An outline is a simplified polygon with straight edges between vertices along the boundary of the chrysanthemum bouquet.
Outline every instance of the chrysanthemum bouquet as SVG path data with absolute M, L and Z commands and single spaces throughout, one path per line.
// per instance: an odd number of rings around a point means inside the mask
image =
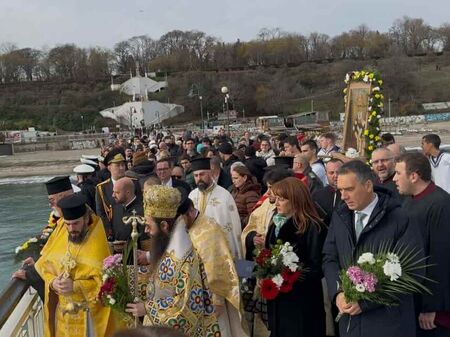
M 356 263 L 341 271 L 340 276 L 342 282 L 341 287 L 347 302 L 356 302 L 362 300 L 366 300 L 378 304 L 389 306 L 394 306 L 398 304 L 398 296 L 405 294 L 430 292 L 421 282 L 425 277 L 420 272 L 428 266 L 424 263 L 426 258 L 420 257 L 419 250 L 400 248 L 388 249 L 386 244 L 378 253 L 365 252 L 360 255 Z
M 108 306 L 120 313 L 125 315 L 126 303 L 132 303 L 134 299 L 130 288 L 127 264 L 121 262 L 124 262 L 122 254 L 116 254 L 106 257 L 103 262 L 102 283 L 98 296 L 103 305 Z
M 275 299 L 280 293 L 289 293 L 292 289 L 294 284 L 301 276 L 304 270 L 299 262 L 299 258 L 288 241 L 283 244 L 279 239 L 276 244 L 270 249 L 263 248 L 258 253 L 255 261 L 256 263 L 254 274 L 258 282 L 260 296 L 264 299 L 271 300 Z

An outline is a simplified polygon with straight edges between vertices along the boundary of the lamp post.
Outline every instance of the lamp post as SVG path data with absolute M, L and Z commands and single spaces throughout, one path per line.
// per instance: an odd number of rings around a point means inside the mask
M 229 137 L 230 112 L 229 109 L 228 101 L 230 96 L 229 95 L 229 89 L 225 86 L 224 85 L 221 89 L 222 94 L 224 94 L 224 100 L 225 106 L 227 113 L 227 131 Z
M 84 117 L 85 116 L 81 115 L 81 122 L 82 130 L 81 130 L 83 134 L 84 130 Z
M 203 133 L 204 131 L 204 125 L 203 108 L 202 101 L 203 97 L 200 95 L 199 86 L 196 84 L 192 84 L 188 94 L 187 96 L 191 98 L 194 98 L 196 95 L 199 99 L 200 103 L 201 123 L 201 129 Z

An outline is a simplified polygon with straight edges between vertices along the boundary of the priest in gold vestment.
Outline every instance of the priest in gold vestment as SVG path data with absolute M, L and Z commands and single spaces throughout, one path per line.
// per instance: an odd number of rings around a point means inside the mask
M 102 305 L 97 299 L 98 294 L 101 284 L 101 272 L 103 260 L 110 254 L 102 222 L 97 216 L 87 209 L 84 197 L 77 195 L 71 195 L 60 200 L 57 205 L 61 208 L 65 226 L 52 235 L 52 242 L 46 249 L 45 253 L 35 264 L 36 270 L 45 282 L 44 331 L 44 337 L 85 337 L 90 328 L 93 336 L 100 337 L 112 336 L 117 327 L 112 316 L 111 309 Z
M 177 211 L 181 200 L 181 194 L 177 189 L 162 185 L 152 185 L 146 191 L 144 197 L 144 209 L 146 224 L 146 232 L 151 236 L 150 253 L 150 268 L 153 272 L 147 288 L 147 302 L 127 303 L 127 312 L 140 317 L 144 316 L 144 325 L 170 327 L 180 331 L 189 337 L 221 337 L 221 332 L 217 320 L 211 294 L 207 286 L 207 282 L 203 264 L 192 244 L 182 217 L 178 217 Z
M 225 337 L 242 337 L 247 336 L 248 327 L 243 314 L 238 276 L 226 236 L 221 226 L 218 225 L 214 219 L 201 214 L 198 210 L 194 208 L 193 201 L 186 196 L 178 210 L 183 216 L 185 222 L 193 245 L 205 267 L 208 286 L 213 295 L 213 300 L 217 309 L 218 320 L 222 336 Z

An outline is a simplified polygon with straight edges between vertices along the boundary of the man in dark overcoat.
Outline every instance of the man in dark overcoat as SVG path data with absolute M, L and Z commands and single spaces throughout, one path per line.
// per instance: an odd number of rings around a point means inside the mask
M 374 187 L 373 180 L 373 174 L 368 166 L 361 161 L 354 160 L 345 164 L 339 169 L 337 186 L 341 193 L 341 198 L 344 202 L 337 208 L 333 214 L 323 251 L 323 270 L 326 278 L 330 299 L 335 302 L 339 310 L 343 315 L 339 322 L 340 337 L 395 337 L 402 336 L 415 337 L 415 332 L 413 295 L 401 295 L 397 306 L 388 307 L 367 301 L 347 302 L 341 288 L 340 271 L 356 260 L 361 253 L 366 252 L 376 253 L 380 247 L 387 244 L 394 245 L 403 245 L 409 249 L 416 249 L 420 252 L 416 258 L 423 258 L 423 244 L 419 230 L 414 224 L 410 223 L 407 215 L 389 191 L 381 187 Z

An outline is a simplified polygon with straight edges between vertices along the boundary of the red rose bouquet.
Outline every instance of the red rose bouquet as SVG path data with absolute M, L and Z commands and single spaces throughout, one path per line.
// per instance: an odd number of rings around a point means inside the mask
M 270 249 L 264 248 L 259 251 L 255 260 L 256 266 L 254 273 L 255 277 L 257 278 L 260 296 L 264 299 L 269 300 L 273 300 L 281 293 L 289 293 L 292 289 L 294 284 L 301 276 L 304 270 L 299 262 L 299 259 L 289 242 L 283 244 L 279 239 L 276 244 Z

